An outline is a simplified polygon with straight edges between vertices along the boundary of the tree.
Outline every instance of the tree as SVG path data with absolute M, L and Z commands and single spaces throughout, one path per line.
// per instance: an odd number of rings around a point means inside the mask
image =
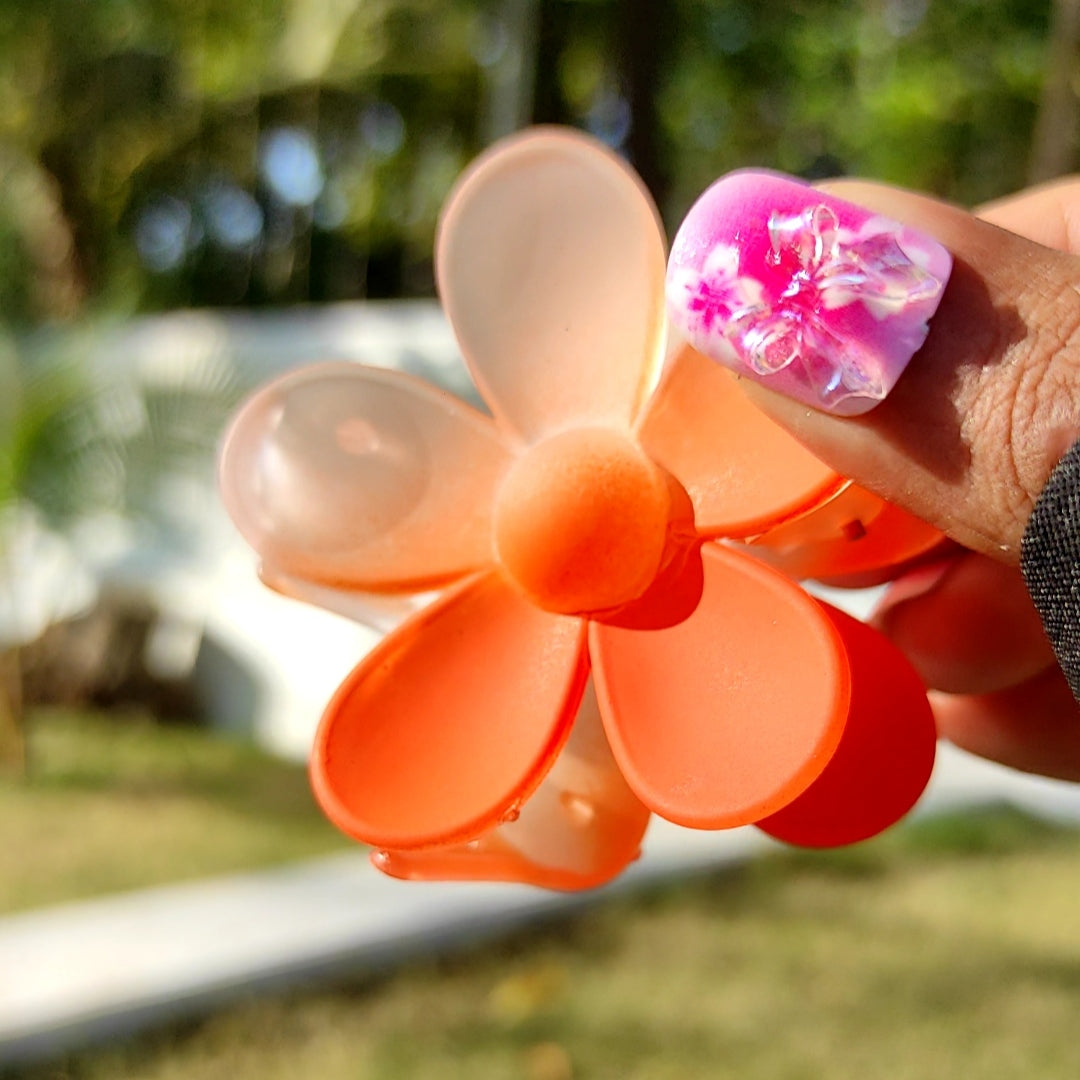
M 1080 0 L 1054 0 L 1051 21 L 1045 78 L 1033 136 L 1028 175 L 1029 183 L 1038 183 L 1058 176 L 1072 169 L 1076 156 L 1078 132 L 1080 128 L 1080 105 L 1076 89 L 1077 77 L 1080 72 Z
M 385 250 L 429 243 L 443 190 L 431 195 L 429 178 L 452 177 L 477 148 L 482 71 L 474 38 L 493 5 L 485 0 L 305 0 L 38 0 L 0 0 L 0 86 L 0 155 L 18 156 L 39 201 L 50 197 L 67 240 L 62 260 L 72 296 L 112 308 L 291 301 L 365 291 L 369 257 Z M 22 286 L 38 245 L 17 226 L 23 199 L 0 187 L 0 308 L 10 318 L 32 320 L 70 312 L 70 306 Z M 267 140 L 277 133 L 308 138 L 320 181 L 309 197 L 280 189 L 266 169 Z M 354 265 L 343 281 L 310 266 L 313 249 L 318 257 Z
M 9 338 L 0 341 L 0 587 L 5 595 L 8 624 L 0 629 L 0 774 L 20 775 L 26 766 L 26 744 L 22 721 L 21 649 L 25 643 L 20 626 L 22 575 L 18 547 L 31 507 L 56 521 L 75 509 L 82 496 L 78 468 L 74 468 L 76 448 L 71 420 L 81 389 L 73 369 L 66 367 L 40 367 L 28 364 Z
M 160 563 L 184 556 L 199 541 L 197 520 L 179 502 L 188 491 L 212 492 L 215 448 L 227 419 L 247 387 L 223 350 L 205 354 L 180 366 L 162 365 L 146 370 L 113 368 L 107 371 L 83 361 L 83 340 L 64 336 L 56 347 L 19 352 L 8 338 L 0 349 L 0 589 L 9 618 L 0 627 L 0 772 L 19 775 L 26 768 L 21 651 L 44 626 L 27 617 L 24 577 L 36 556 L 43 531 L 68 540 L 73 563 L 78 561 L 77 528 L 88 520 L 111 516 L 135 531 L 144 550 L 156 552 Z

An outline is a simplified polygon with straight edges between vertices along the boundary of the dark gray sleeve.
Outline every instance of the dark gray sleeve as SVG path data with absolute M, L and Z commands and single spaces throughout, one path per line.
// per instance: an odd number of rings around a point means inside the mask
M 1060 461 L 1038 499 L 1022 540 L 1020 565 L 1026 584 L 1061 667 L 1076 698 L 1080 702 L 1080 441 Z

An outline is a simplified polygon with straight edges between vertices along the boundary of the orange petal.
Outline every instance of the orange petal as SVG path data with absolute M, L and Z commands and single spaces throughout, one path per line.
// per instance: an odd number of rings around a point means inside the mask
M 856 578 L 901 566 L 931 551 L 943 541 L 943 534 L 932 526 L 854 484 L 849 484 L 832 499 L 804 516 L 771 529 L 752 542 L 753 551 L 792 577 L 823 579 Z
M 416 880 L 487 880 L 523 882 L 547 888 L 574 890 L 595 887 L 613 878 L 637 857 L 650 814 L 629 789 L 612 756 L 599 715 L 594 691 L 589 683 L 568 742 L 536 792 L 525 802 L 518 819 L 501 825 L 477 840 L 444 848 L 431 848 L 418 851 L 381 851 L 372 856 L 375 866 L 392 876 Z
M 262 557 L 269 576 L 303 578 L 324 584 L 376 591 L 420 591 L 443 583 L 491 563 L 490 514 L 495 486 L 511 459 L 491 420 L 448 395 L 401 373 L 332 362 L 285 375 L 258 392 L 238 414 L 227 437 L 220 460 L 224 504 L 243 535 Z
M 588 676 L 582 621 L 548 614 L 531 606 L 494 574 L 466 581 L 390 635 L 351 673 L 326 709 L 313 750 L 311 773 L 317 798 L 332 821 L 349 834 L 380 848 L 405 849 L 472 839 L 515 812 L 537 786 L 567 738 Z
M 840 744 L 820 777 L 803 793 L 778 812 L 756 823 L 767 833 L 783 841 L 804 846 L 827 847 L 857 842 L 876 834 L 896 822 L 915 804 L 930 778 L 934 762 L 937 736 L 932 711 L 921 681 L 902 654 L 880 634 L 840 611 L 824 606 L 845 641 L 852 673 L 852 693 L 850 714 Z
M 587 421 L 626 425 L 636 412 L 663 356 L 665 245 L 654 205 L 637 177 L 602 145 L 578 133 L 541 129 L 503 141 L 468 169 L 444 209 L 437 245 L 437 269 L 441 298 L 478 386 L 498 419 L 530 442 L 549 430 Z
M 721 828 L 750 823 L 790 802 L 819 776 L 838 743 L 846 719 L 849 694 L 848 670 L 840 636 L 820 606 L 784 576 L 738 553 L 710 543 L 703 548 L 704 589 L 700 605 L 684 623 L 660 631 L 634 630 L 596 623 L 590 626 L 590 646 L 599 701 L 615 757 L 638 797 L 658 814 L 679 824 L 701 828 Z
M 669 362 L 662 381 L 641 422 L 638 436 L 647 452 L 685 486 L 694 505 L 696 525 L 700 535 L 738 538 L 756 535 L 776 523 L 806 511 L 834 493 L 846 482 L 811 454 L 752 404 L 739 388 L 735 376 L 687 345 Z

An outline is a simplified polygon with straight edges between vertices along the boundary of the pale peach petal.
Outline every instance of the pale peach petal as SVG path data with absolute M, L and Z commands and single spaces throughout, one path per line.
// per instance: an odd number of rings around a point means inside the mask
M 600 707 L 616 759 L 636 795 L 655 812 L 676 823 L 697 828 L 723 828 L 750 823 L 790 802 L 821 774 L 837 745 L 847 717 L 850 687 L 842 640 L 821 606 L 783 575 L 738 553 L 707 543 L 702 550 L 704 588 L 699 606 L 683 623 L 660 630 L 632 630 L 594 622 L 590 628 L 590 648 Z
M 752 404 L 739 388 L 736 378 L 718 364 L 685 345 L 668 363 L 661 383 L 640 422 L 638 437 L 648 453 L 683 484 L 693 502 L 698 535 L 741 538 L 755 535 L 784 520 L 813 508 L 838 490 L 845 482 Z
M 264 387 L 241 409 L 228 434 L 221 457 L 221 483 L 225 505 L 244 537 L 260 555 L 270 576 L 292 577 L 346 588 L 376 591 L 417 591 L 434 587 L 491 563 L 491 518 L 494 491 L 511 458 L 491 420 L 452 397 L 404 374 L 345 363 L 313 366 L 287 375 Z
M 437 269 L 441 298 L 478 385 L 498 419 L 529 442 L 554 429 L 581 423 L 629 424 L 651 384 L 664 349 L 664 243 L 655 208 L 637 176 L 597 142 L 579 134 L 542 129 L 500 144 L 497 152 L 481 157 L 464 176 L 444 210 L 437 246 Z
M 266 564 L 260 567 L 260 580 L 269 588 L 288 598 L 310 604 L 385 634 L 390 632 L 438 596 L 438 592 L 372 592 L 323 584 L 277 572 Z
M 462 582 L 391 634 L 347 678 L 326 710 L 313 749 L 311 768 L 317 798 L 332 821 L 359 840 L 394 851 L 471 840 L 516 813 L 541 782 L 568 737 L 588 677 L 582 620 L 541 612 L 522 598 L 495 573 Z

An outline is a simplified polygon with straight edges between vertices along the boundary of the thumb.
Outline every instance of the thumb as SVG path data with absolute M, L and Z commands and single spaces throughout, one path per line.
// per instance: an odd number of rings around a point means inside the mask
M 1056 463 L 1080 434 L 1080 258 L 1036 243 L 956 207 L 900 190 L 862 182 L 830 183 L 824 200 L 835 196 L 932 237 L 952 253 L 953 267 L 923 347 L 915 354 L 883 402 L 860 416 L 840 417 L 775 393 L 766 374 L 743 384 L 759 406 L 835 470 L 933 524 L 961 544 L 1007 562 L 1018 562 L 1020 540 L 1035 500 Z M 1034 193 L 1017 221 L 1045 221 L 1031 201 L 1049 197 L 1048 193 Z M 993 214 L 1000 221 L 1011 217 L 1007 206 Z

